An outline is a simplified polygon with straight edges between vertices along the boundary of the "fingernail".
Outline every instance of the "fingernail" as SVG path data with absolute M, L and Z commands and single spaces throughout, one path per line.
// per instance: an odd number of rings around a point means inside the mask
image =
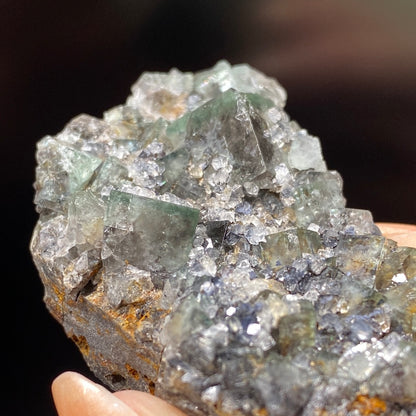
M 65 372 L 58 376 L 52 383 L 52 393 L 55 405 L 59 416 L 137 416 L 137 413 L 103 387 L 95 383 L 83 376 L 75 372 Z

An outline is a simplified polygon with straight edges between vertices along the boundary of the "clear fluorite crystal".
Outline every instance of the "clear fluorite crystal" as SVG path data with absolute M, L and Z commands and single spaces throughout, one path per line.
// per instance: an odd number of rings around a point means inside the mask
M 340 174 L 327 170 L 319 140 L 300 128 L 284 111 L 286 92 L 277 82 L 246 65 L 231 66 L 223 60 L 213 68 L 192 74 L 173 69 L 168 73 L 144 73 L 134 85 L 126 103 L 106 112 L 102 120 L 85 115 L 77 116 L 58 135 L 45 137 L 38 143 L 35 204 L 40 217 L 30 247 L 45 288 L 45 303 L 80 349 L 94 373 L 114 390 L 128 388 L 153 392 L 193 415 L 313 416 L 346 415 L 416 415 L 416 249 L 401 247 L 381 236 L 369 212 L 345 207 Z

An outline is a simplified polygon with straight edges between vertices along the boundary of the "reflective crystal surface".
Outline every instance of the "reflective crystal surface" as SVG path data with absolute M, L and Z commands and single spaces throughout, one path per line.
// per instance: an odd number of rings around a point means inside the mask
M 45 304 L 79 348 L 92 371 L 112 389 L 139 389 L 161 396 L 191 415 L 314 416 L 416 415 L 416 249 L 401 247 L 381 236 L 368 211 L 346 207 L 340 174 L 327 170 L 319 140 L 290 120 L 284 109 L 286 93 L 278 83 L 247 65 L 232 66 L 223 60 L 212 68 L 192 74 L 173 69 L 168 73 L 144 73 L 134 85 L 126 103 L 107 111 L 101 120 L 83 114 L 71 120 L 59 134 L 43 138 L 38 142 L 35 202 L 39 217 L 31 242 L 31 252 L 45 288 Z

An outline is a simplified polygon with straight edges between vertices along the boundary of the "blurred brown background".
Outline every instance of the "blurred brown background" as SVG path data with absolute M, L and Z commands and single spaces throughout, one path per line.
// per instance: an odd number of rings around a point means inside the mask
M 4 414 L 12 413 L 8 406 L 13 405 L 15 415 L 31 414 L 48 416 L 55 414 L 49 391 L 50 382 L 61 371 L 72 369 L 91 376 L 75 346 L 67 339 L 59 325 L 49 316 L 42 302 L 43 291 L 28 252 L 29 239 L 36 219 L 32 204 L 33 192 L 35 142 L 45 135 L 58 133 L 71 118 L 80 113 L 101 116 L 103 111 L 124 101 L 131 85 L 143 70 L 167 70 L 174 66 L 182 70 L 197 70 L 211 66 L 224 57 L 232 63 L 246 62 L 279 80 L 288 92 L 287 112 L 312 134 L 320 137 L 329 168 L 338 170 L 343 177 L 348 207 L 371 209 L 376 221 L 416 222 L 416 3 L 411 0 L 336 0 L 227 0 L 219 1 L 187 0 L 108 0 L 104 1 L 0 0 L 0 81 L 1 161 L 3 262 L 5 286 L 3 292 L 4 324 L 2 340 L 6 351 L 4 376 L 10 388 L 24 393 L 20 400 L 8 392 Z

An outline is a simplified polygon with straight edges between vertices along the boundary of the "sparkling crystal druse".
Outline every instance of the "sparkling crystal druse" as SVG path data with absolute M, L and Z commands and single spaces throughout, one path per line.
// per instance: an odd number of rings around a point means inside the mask
M 286 93 L 276 81 L 246 65 L 231 66 L 223 60 L 210 69 L 194 73 L 172 70 L 168 73 L 144 73 L 133 86 L 126 103 L 106 112 L 102 120 L 84 114 L 72 119 L 59 134 L 38 141 L 35 202 L 39 217 L 31 242 L 31 252 L 45 288 L 45 304 L 79 348 L 92 371 L 112 389 L 139 389 L 161 396 L 191 415 L 314 416 L 416 415 L 416 249 L 400 247 L 381 236 L 368 211 L 346 208 L 340 174 L 327 170 L 319 140 L 290 120 L 284 109 Z

